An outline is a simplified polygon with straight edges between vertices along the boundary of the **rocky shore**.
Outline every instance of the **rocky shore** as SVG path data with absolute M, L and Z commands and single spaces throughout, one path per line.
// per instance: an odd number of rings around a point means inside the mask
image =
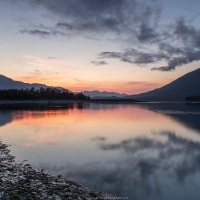
M 57 176 L 52 176 L 38 169 L 34 169 L 28 164 L 17 163 L 12 155 L 11 155 L 7 145 L 3 144 L 0 140 L 0 199 L 7 200 L 13 200 L 17 199 L 22 200 L 98 200 L 107 199 L 107 197 L 101 195 L 94 192 L 92 192 L 76 183 L 68 180 L 60 176 L 56 177 Z

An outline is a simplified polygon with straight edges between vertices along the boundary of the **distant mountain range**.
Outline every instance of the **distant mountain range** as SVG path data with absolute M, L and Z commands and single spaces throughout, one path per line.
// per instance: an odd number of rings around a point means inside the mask
M 36 89 L 40 89 L 41 87 L 45 88 L 50 87 L 52 86 L 46 86 L 48 85 L 38 83 L 34 83 L 30 84 L 31 83 L 25 83 L 20 81 L 16 81 L 3 75 L 0 75 L 0 90 L 7 89 L 31 89 L 33 86 Z M 117 98 L 127 96 L 127 94 L 122 94 L 114 92 L 107 92 L 105 91 L 101 92 L 96 90 L 94 91 L 84 91 L 83 94 L 87 95 L 85 96 L 90 96 L 92 98 L 96 98 L 94 97 L 101 98 Z M 60 87 L 56 87 L 56 88 L 63 89 L 65 88 Z
M 91 91 L 84 91 L 83 94 L 87 96 L 89 96 L 94 99 L 118 99 L 122 98 L 126 99 L 129 98 L 142 101 L 183 101 L 189 96 L 200 96 L 200 68 L 198 69 L 193 71 L 189 73 L 188 73 L 172 82 L 160 88 L 144 93 L 143 93 L 136 95 L 128 95 L 124 93 L 120 93 L 103 91 L 102 92 L 97 90 Z M 31 84 L 18 81 L 15 81 L 5 76 L 1 75 L 0 76 L 0 89 L 20 89 L 24 88 L 24 89 L 28 88 L 29 89 L 33 87 L 36 89 L 38 89 L 42 87 L 44 88 L 51 87 L 43 84 L 35 83 Z M 58 87 L 57 88 L 63 89 L 65 88 Z
M 200 68 L 198 69 L 193 71 L 189 73 L 188 73 L 172 82 L 160 88 L 144 93 L 143 93 L 136 95 L 130 95 L 129 98 L 132 98 L 137 100 L 148 101 L 183 101 L 189 96 L 200 96 Z
M 44 84 L 34 83 L 31 84 L 18 81 L 15 81 L 10 78 L 6 77 L 7 76 L 0 75 L 0 90 L 7 89 L 31 89 L 33 87 L 36 89 L 40 89 L 41 87 L 46 88 L 50 87 L 52 86 L 48 86 Z M 63 89 L 65 88 L 59 87 L 56 88 Z
M 128 95 L 124 93 L 119 93 L 113 92 L 101 91 L 103 92 L 96 90 L 92 91 L 83 91 L 83 94 L 87 96 L 90 96 L 92 98 L 115 98 L 124 97 Z

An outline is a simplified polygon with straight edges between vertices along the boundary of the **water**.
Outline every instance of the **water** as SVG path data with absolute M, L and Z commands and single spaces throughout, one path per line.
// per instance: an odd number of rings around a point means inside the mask
M 71 180 L 77 181 L 84 186 L 97 191 L 110 193 L 122 199 L 141 200 L 175 200 L 179 199 L 184 200 L 199 200 L 200 194 L 200 104 L 179 104 L 90 104 L 71 104 L 66 107 L 57 107 L 34 109 L 8 109 L 0 110 L 0 136 L 4 143 L 11 144 L 11 151 L 18 161 L 23 161 L 31 164 L 38 168 L 42 168 L 51 173 L 56 175 L 60 174 Z

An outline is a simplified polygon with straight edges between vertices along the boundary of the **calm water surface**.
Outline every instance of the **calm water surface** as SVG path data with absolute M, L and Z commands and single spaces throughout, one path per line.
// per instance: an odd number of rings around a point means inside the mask
M 57 107 L 45 109 L 11 110 L 0 110 L 0 136 L 3 142 L 11 145 L 11 151 L 18 161 L 23 161 L 34 165 L 38 168 L 42 168 L 51 173 L 56 175 L 61 174 L 69 179 L 74 180 L 91 189 L 110 193 L 120 197 L 128 197 L 132 200 L 175 200 L 179 199 L 184 200 L 199 200 L 200 196 L 200 104 L 146 104 L 124 105 L 116 104 L 112 105 L 106 104 L 87 104 L 79 105 L 75 104 L 65 108 Z

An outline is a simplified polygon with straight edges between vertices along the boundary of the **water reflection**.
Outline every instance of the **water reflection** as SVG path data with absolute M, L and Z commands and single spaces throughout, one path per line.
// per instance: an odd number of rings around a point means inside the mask
M 143 104 L 143 107 L 146 109 L 152 110 L 152 111 L 161 113 L 167 115 L 184 124 L 184 125 L 194 129 L 200 131 L 200 104 L 198 103 L 177 103 L 173 104 L 170 103 L 166 104 Z
M 18 119 L 23 119 L 27 118 L 27 115 L 32 115 L 32 117 L 47 117 L 47 115 L 60 115 L 60 113 L 64 114 L 68 114 L 68 110 L 89 110 L 97 111 L 104 110 L 117 110 L 129 107 L 132 105 L 123 104 L 98 104 L 92 103 L 94 104 L 84 103 L 68 103 L 70 104 L 62 103 L 58 103 L 54 105 L 52 104 L 46 105 L 48 104 L 35 104 L 31 103 L 29 104 L 8 104 L 4 105 L 0 104 L 0 126 L 6 125 L 6 124 Z M 170 103 L 166 104 L 158 103 L 143 103 L 131 106 L 133 107 L 137 107 L 166 115 L 177 120 L 190 128 L 196 129 L 196 130 L 200 131 L 200 104 L 196 103 L 197 104 L 187 103 L 189 104 L 181 103 L 173 103 L 175 104 Z M 25 111 L 32 111 L 29 113 L 23 111 Z
M 104 151 L 113 150 L 122 150 L 126 154 L 137 157 L 134 161 L 136 161 L 138 167 L 142 178 L 145 178 L 152 174 L 158 167 L 165 169 L 169 167 L 175 172 L 177 181 L 182 184 L 187 176 L 191 174 L 195 174 L 195 172 L 200 170 L 200 142 L 193 141 L 188 139 L 177 136 L 174 132 L 166 131 L 165 132 L 155 133 L 164 138 L 159 138 L 163 141 L 159 141 L 154 139 L 140 138 L 125 140 L 117 144 L 112 144 L 102 143 L 98 146 Z M 138 159 L 138 154 L 140 155 Z M 175 158 L 175 160 L 172 159 Z M 172 161 L 172 163 L 169 162 Z
M 194 191 L 197 193 L 193 197 L 193 199 L 198 199 L 200 186 L 199 178 L 200 166 L 200 141 L 195 141 L 177 136 L 175 132 L 167 131 L 152 134 L 160 137 L 155 139 L 151 139 L 140 137 L 121 141 L 118 143 L 107 143 L 105 139 L 103 138 L 94 139 L 93 141 L 97 142 L 97 146 L 104 151 L 120 151 L 120 155 L 118 159 L 112 159 L 108 162 L 103 162 L 87 163 L 81 166 L 71 165 L 67 165 L 50 168 L 54 170 L 63 171 L 64 176 L 77 180 L 83 180 L 87 181 L 89 187 L 91 188 L 121 196 L 128 196 L 132 199 L 176 199 L 173 195 L 183 187 L 185 191 L 181 191 L 178 199 L 187 199 L 184 195 L 190 195 L 190 192 Z M 191 183 L 194 188 L 189 188 Z M 193 180 L 195 175 L 197 180 Z M 44 165 L 42 167 L 48 167 Z
M 11 112 L 7 112 L 3 111 L 5 112 L 1 111 L 0 112 L 0 126 L 4 126 L 9 123 L 13 121 L 13 117 L 12 119 L 13 113 Z
M 61 113 L 66 114 L 69 109 L 75 109 L 82 110 L 83 108 L 87 108 L 88 104 L 63 104 L 65 105 L 59 104 L 54 105 L 48 104 L 36 104 L 32 103 L 28 104 L 16 104 L 12 103 L 14 104 L 0 104 L 0 126 L 3 126 L 16 120 L 31 118 L 36 118 L 38 117 L 43 118 L 48 116 L 49 115 L 60 115 Z
M 200 193 L 200 135 L 199 122 L 200 106 L 194 105 L 179 104 L 175 105 L 166 104 L 114 105 L 88 104 L 83 106 L 72 105 L 67 108 L 60 107 L 55 109 L 31 110 L 14 110 L 0 111 L 1 127 L 1 135 L 5 141 L 8 136 L 12 137 L 13 141 L 23 147 L 19 148 L 12 147 L 14 152 L 19 159 L 27 159 L 34 163 L 39 167 L 51 171 L 51 173 L 60 174 L 66 177 L 80 182 L 85 186 L 99 191 L 106 192 L 121 196 L 127 196 L 131 199 L 147 200 L 156 199 L 162 200 L 175 199 L 199 199 Z M 13 134 L 15 129 L 18 133 Z M 42 159 L 38 159 L 39 155 Z

